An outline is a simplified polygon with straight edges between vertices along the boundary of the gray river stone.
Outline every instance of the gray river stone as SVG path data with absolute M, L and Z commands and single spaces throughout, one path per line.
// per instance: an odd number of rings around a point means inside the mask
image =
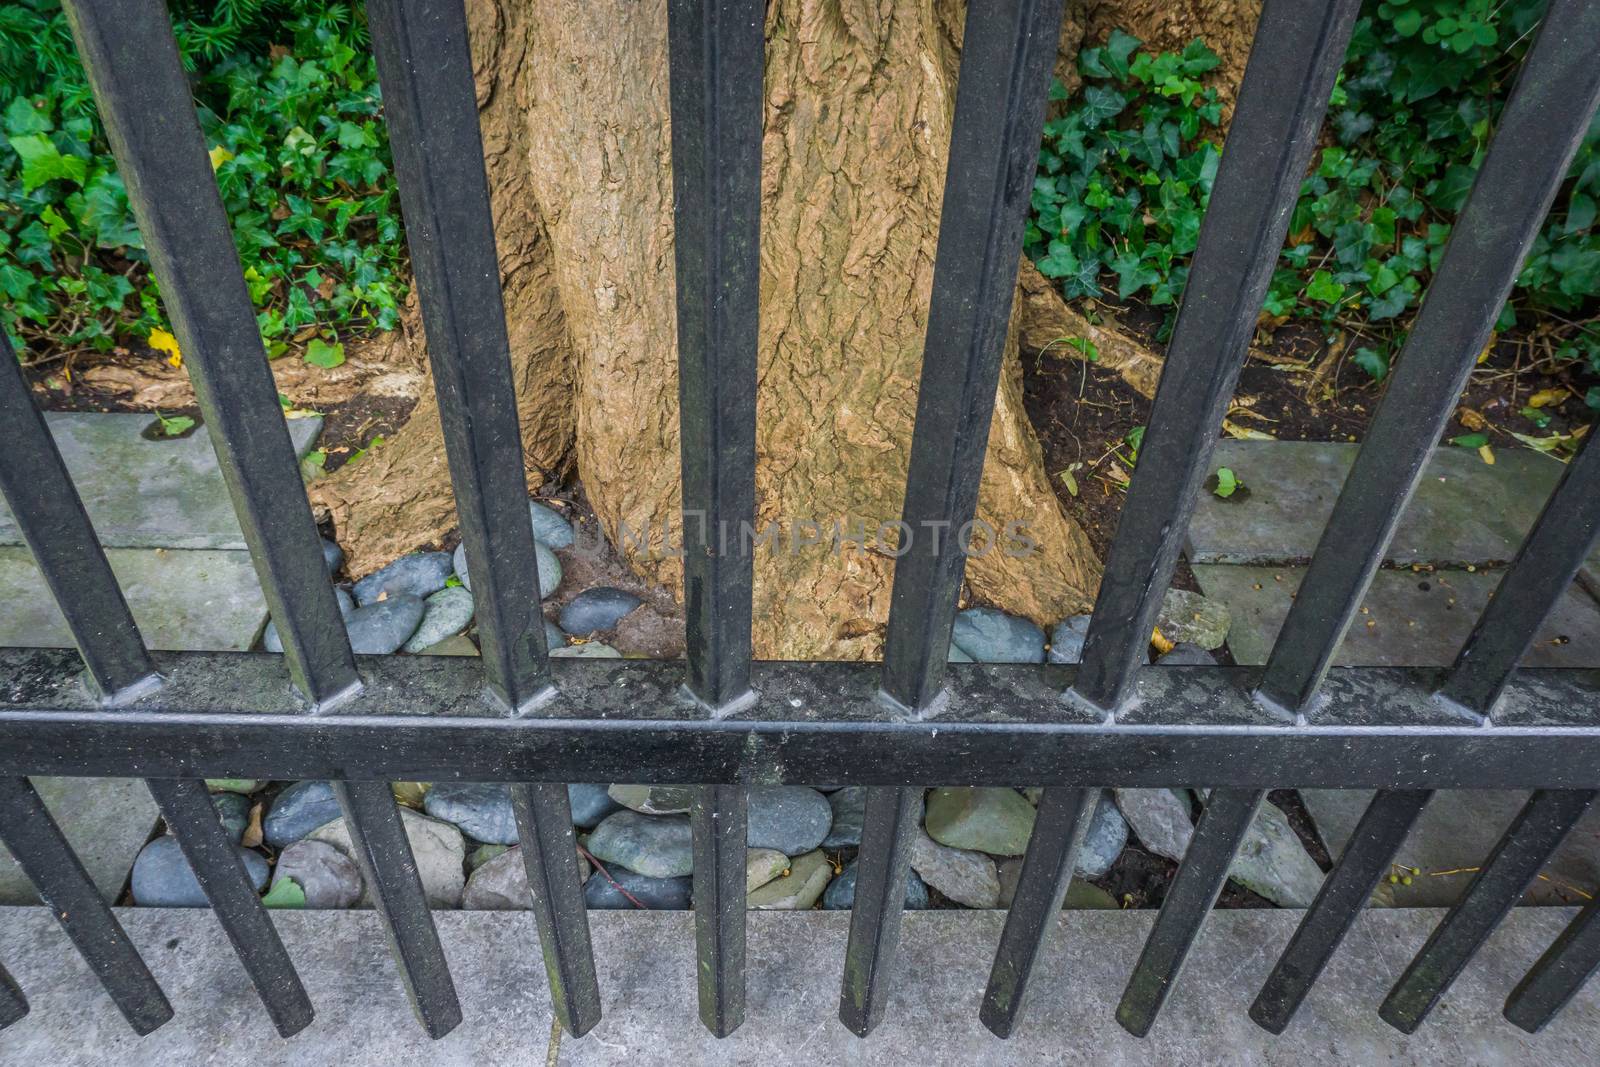
M 937 842 L 952 848 L 979 851 L 1002 856 L 1019 855 L 1026 851 L 1036 816 L 1033 806 L 1016 790 L 1008 787 L 952 787 L 935 789 L 927 796 L 925 822 L 928 834 Z
M 1231 612 L 1226 604 L 1197 592 L 1170 587 L 1165 594 L 1156 624 L 1164 637 L 1176 644 L 1191 644 L 1206 650 L 1214 650 L 1224 645 L 1231 623 Z
M 802 786 L 751 787 L 748 791 L 748 845 L 752 848 L 770 848 L 790 856 L 797 856 L 817 848 L 828 835 L 832 820 L 832 812 L 828 799 L 816 790 Z
M 574 825 L 584 829 L 591 829 L 599 824 L 604 818 L 622 807 L 611 796 L 604 784 L 580 784 L 568 784 L 568 796 Z
M 249 823 L 252 802 L 249 797 L 238 793 L 223 792 L 212 794 L 212 801 L 222 825 L 227 832 L 233 844 L 239 844 Z
M 1043 631 L 1031 621 L 1008 615 L 993 608 L 977 607 L 958 612 L 952 632 L 952 642 L 978 662 L 1011 663 L 1042 663 L 1045 659 L 1045 636 Z
M 471 592 L 462 587 L 446 587 L 425 598 L 422 620 L 416 631 L 403 647 L 404 652 L 416 653 L 464 630 L 471 621 L 474 613 L 474 601 Z
M 1151 852 L 1169 859 L 1182 860 L 1194 832 L 1189 791 L 1163 788 L 1144 789 L 1118 789 L 1114 791 L 1117 804 L 1136 838 Z
M 789 857 L 773 849 L 761 848 L 751 848 L 747 850 L 746 869 L 746 887 L 748 892 L 768 883 L 780 876 L 789 866 Z
M 609 874 L 596 871 L 584 885 L 584 895 L 587 908 L 599 910 L 635 910 L 641 905 L 648 910 L 687 910 L 692 904 L 692 877 L 657 878 L 647 877 L 622 868 L 608 868 Z
M 548 649 L 552 651 L 567 645 L 567 636 L 558 625 L 546 618 L 544 621 L 545 635 Z
M 1076 859 L 1076 874 L 1086 878 L 1098 877 L 1106 873 L 1127 844 L 1130 828 L 1109 797 L 1103 791 L 1097 798 L 1096 808 L 1079 849 Z
M 833 875 L 832 861 L 820 849 L 795 857 L 790 861 L 788 872 L 747 894 L 747 907 L 753 910 L 807 910 L 817 903 Z
M 570 522 L 550 508 L 535 501 L 530 501 L 529 507 L 535 541 L 555 550 L 570 547 L 576 538 Z
M 640 605 L 643 601 L 634 594 L 614 587 L 600 586 L 581 592 L 562 608 L 559 617 L 559 626 L 565 633 L 581 637 L 596 632 L 614 629 L 621 619 Z
M 440 782 L 434 785 L 426 794 L 423 801 L 424 810 L 428 815 L 452 824 L 472 839 L 490 844 L 513 845 L 518 842 L 517 828 L 508 785 L 501 783 Z
M 416 630 L 424 615 L 424 601 L 417 596 L 402 593 L 393 595 L 382 601 L 358 608 L 344 619 L 353 651 L 358 654 L 379 655 L 390 654 L 399 650 Z
M 1213 653 L 1195 644 L 1186 642 L 1177 644 L 1157 660 L 1159 664 L 1169 666 L 1199 666 L 1216 665 L 1218 661 Z
M 1090 621 L 1090 615 L 1074 615 L 1056 624 L 1050 632 L 1050 647 L 1048 653 L 1048 662 L 1056 664 L 1075 664 L 1080 663 Z
M 911 849 L 911 867 L 927 884 L 955 902 L 974 908 L 992 908 L 997 906 L 1000 888 L 996 866 L 990 857 L 982 853 L 952 848 L 939 844 L 920 829 Z
M 327 571 L 330 576 L 337 572 L 344 560 L 344 552 L 338 544 L 326 538 L 320 538 L 323 557 Z
M 162 836 L 147 844 L 136 859 L 132 870 L 131 887 L 135 903 L 142 906 L 161 907 L 209 907 L 209 902 L 174 837 Z M 260 854 L 241 847 L 234 846 L 255 890 L 259 892 L 267 886 L 268 861 Z
M 680 814 L 690 812 L 693 795 L 692 788 L 685 786 L 659 786 L 614 784 L 609 787 L 609 795 L 618 805 L 646 814 Z
M 536 541 L 534 546 L 539 576 L 539 593 L 541 601 L 547 598 L 559 587 L 562 576 L 561 564 L 553 551 L 542 542 Z M 456 548 L 452 558 L 452 565 L 455 573 L 464 587 L 470 591 L 471 584 L 464 544 Z
M 609 867 L 614 864 L 648 877 L 667 878 L 689 875 L 693 869 L 693 863 L 690 821 L 686 816 L 646 816 L 633 811 L 621 811 L 608 816 L 589 836 L 585 846 L 591 854 Z
M 824 894 L 823 905 L 826 910 L 849 910 L 854 906 L 858 861 L 852 861 L 839 875 L 830 882 Z M 926 909 L 929 905 L 928 887 L 914 871 L 907 871 L 907 890 L 903 907 L 909 910 Z
M 284 789 L 272 803 L 263 820 L 263 836 L 266 843 L 273 848 L 281 850 L 305 837 L 315 830 L 341 817 L 342 811 L 329 781 L 306 780 L 293 783 Z
M 303 840 L 290 845 L 279 856 L 271 881 L 274 886 L 286 878 L 291 879 L 305 894 L 305 907 L 311 909 L 344 909 L 353 907 L 360 901 L 363 891 L 363 880 L 357 863 L 333 845 L 323 841 Z
M 831 825 L 827 836 L 822 842 L 824 848 L 833 849 L 859 846 L 864 823 L 865 787 L 849 786 L 836 790 L 827 797 L 832 813 Z
M 399 594 L 408 594 L 421 599 L 443 589 L 451 573 L 451 556 L 444 552 L 419 552 L 400 557 L 381 569 L 357 581 L 354 586 L 354 595 L 359 604 L 367 606 Z

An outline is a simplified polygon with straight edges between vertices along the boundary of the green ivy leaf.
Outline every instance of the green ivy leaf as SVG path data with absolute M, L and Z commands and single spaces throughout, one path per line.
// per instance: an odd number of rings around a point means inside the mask
M 339 342 L 330 343 L 320 338 L 313 338 L 308 345 L 304 358 L 305 363 L 324 369 L 332 369 L 345 363 L 345 346 Z
M 22 161 L 21 177 L 24 192 L 29 192 L 52 180 L 63 179 L 81 185 L 87 173 L 87 161 L 76 156 L 62 154 L 48 137 L 40 132 L 8 137 L 9 144 Z
M 1305 290 L 1305 294 L 1308 298 L 1327 304 L 1336 304 L 1344 294 L 1345 286 L 1335 280 L 1328 270 L 1317 270 L 1313 275 Z
M 1480 433 L 1471 433 L 1450 438 L 1450 444 L 1460 447 L 1475 450 L 1488 444 L 1488 438 L 1486 434 Z
M 302 887 L 291 877 L 283 877 L 278 879 L 261 899 L 262 904 L 267 908 L 300 909 L 306 908 L 306 896 Z
M 1387 377 L 1390 367 L 1388 357 L 1380 351 L 1369 347 L 1358 347 L 1352 355 L 1352 361 L 1375 381 L 1382 381 Z
M 1213 491 L 1216 496 L 1225 499 L 1230 497 L 1239 489 L 1241 484 L 1232 470 L 1227 467 L 1219 467 L 1216 473 L 1217 484 Z

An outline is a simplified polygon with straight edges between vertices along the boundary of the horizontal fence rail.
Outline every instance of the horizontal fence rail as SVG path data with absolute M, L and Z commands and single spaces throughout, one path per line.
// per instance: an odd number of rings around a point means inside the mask
M 308 1025 L 313 1007 L 205 792 L 204 778 L 330 779 L 404 985 L 425 1034 L 447 1035 L 463 1016 L 389 781 L 507 782 L 552 1002 L 562 1028 L 580 1036 L 600 1021 L 601 1005 L 565 783 L 603 781 L 691 785 L 699 1018 L 719 1038 L 744 1021 L 747 791 L 751 785 L 827 781 L 868 787 L 857 890 L 841 982 L 839 1018 L 863 1036 L 883 1019 L 894 987 L 903 888 L 925 785 L 1046 786 L 979 1015 L 1002 1038 L 1018 1025 L 1100 789 L 1188 784 L 1207 787 L 1205 809 L 1115 1013 L 1132 1034 L 1152 1031 L 1268 790 L 1282 785 L 1378 791 L 1249 1011 L 1270 1032 L 1290 1024 L 1437 789 L 1515 789 L 1531 794 L 1471 883 L 1376 1008 L 1398 1030 L 1417 1029 L 1600 793 L 1600 670 L 1518 670 L 1518 663 L 1600 534 L 1600 447 L 1584 443 L 1450 669 L 1328 667 L 1600 99 L 1600 0 L 1551 0 L 1393 377 L 1266 668 L 1141 666 L 1360 6 L 1357 0 L 1266 0 L 1138 464 L 1112 547 L 1080 667 L 945 664 L 966 563 L 957 540 L 897 563 L 882 663 L 774 663 L 752 659 L 753 559 L 707 541 L 685 558 L 686 662 L 548 658 L 463 0 L 368 0 L 367 9 L 465 551 L 474 575 L 482 658 L 354 657 L 338 612 L 162 0 L 63 0 L 285 654 L 149 653 L 6 340 L 0 334 L 0 416 L 13 434 L 0 459 L 0 487 L 72 632 L 78 651 L 0 649 L 0 837 L 135 1031 L 159 1028 L 173 1009 L 28 781 L 30 775 L 143 777 L 281 1035 Z M 668 0 L 668 27 L 684 527 L 715 531 L 754 522 L 765 5 L 758 0 Z M 1049 83 L 1057 55 L 1063 0 L 974 0 L 966 20 L 903 519 L 958 528 L 974 517 Z M 1545 1026 L 1600 965 L 1600 904 L 1590 903 L 1509 994 L 1506 1019 L 1529 1032 Z M 0 1029 L 28 1014 L 27 994 L 0 966 Z

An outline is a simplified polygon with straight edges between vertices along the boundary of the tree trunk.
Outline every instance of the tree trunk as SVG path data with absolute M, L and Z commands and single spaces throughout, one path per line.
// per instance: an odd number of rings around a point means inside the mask
M 876 544 L 830 543 L 832 525 L 873 530 L 901 514 L 963 24 L 958 0 L 770 0 L 767 23 L 758 430 L 758 527 L 778 523 L 783 549 L 756 557 L 756 654 L 770 658 L 858 658 L 880 652 L 894 559 Z M 664 0 L 469 0 L 482 120 L 531 480 L 537 485 L 558 472 L 570 454 L 601 525 L 636 572 L 677 591 L 681 573 L 666 541 L 680 532 L 671 183 Z M 979 515 L 996 528 L 1022 521 L 1038 547 L 1024 558 L 995 551 L 968 560 L 970 595 L 1044 624 L 1089 607 L 1100 569 L 1084 533 L 1061 511 L 1023 408 L 1016 336 L 1027 301 L 1019 298 L 1013 317 L 980 492 Z M 431 388 L 406 427 L 358 467 L 314 484 L 313 498 L 330 509 L 358 574 L 448 531 L 454 519 Z M 1114 24 L 1163 44 L 1188 41 L 1167 3 L 1124 0 L 1073 8 L 1063 29 L 1061 73 L 1067 78 L 1087 25 L 1103 36 Z M 1222 26 L 1253 24 L 1255 0 L 1206 4 L 1224 13 Z M 812 522 L 822 528 L 824 543 L 790 551 Z M 1219 40 L 1226 66 L 1242 66 L 1242 52 Z

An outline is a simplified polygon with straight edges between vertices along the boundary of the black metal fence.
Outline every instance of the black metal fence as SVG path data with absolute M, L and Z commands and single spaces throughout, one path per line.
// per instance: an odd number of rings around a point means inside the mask
M 206 797 L 203 776 L 332 779 L 417 1015 L 431 1037 L 446 1034 L 462 1015 L 387 781 L 453 780 L 510 782 L 555 1012 L 574 1035 L 594 1027 L 600 1007 L 564 781 L 692 783 L 700 1017 L 719 1036 L 744 1019 L 746 785 L 830 780 L 871 786 L 841 997 L 841 1020 L 864 1035 L 882 1018 L 891 981 L 918 791 L 924 783 L 1047 785 L 980 1014 L 1001 1037 L 1015 1026 L 1037 955 L 1057 916 L 1096 788 L 1206 783 L 1211 797 L 1116 1013 L 1135 1035 L 1151 1028 L 1268 787 L 1283 785 L 1380 789 L 1250 1012 L 1269 1031 L 1285 1028 L 1436 788 L 1515 788 L 1535 791 L 1472 883 L 1383 1001 L 1381 1016 L 1405 1032 L 1420 1024 L 1600 790 L 1600 676 L 1591 671 L 1514 671 L 1537 627 L 1593 545 L 1600 517 L 1600 448 L 1587 446 L 1571 464 L 1452 669 L 1331 669 L 1332 658 L 1600 99 L 1600 1 L 1552 0 L 1389 387 L 1266 668 L 1140 666 L 1355 18 L 1358 0 L 1267 0 L 1156 399 L 1079 668 L 945 664 L 964 560 L 956 540 L 897 561 L 884 664 L 751 662 L 749 553 L 686 552 L 687 662 L 548 660 L 462 0 L 367 0 L 478 617 L 483 658 L 355 658 L 344 633 L 162 0 L 65 0 L 74 31 L 286 654 L 148 654 L 11 352 L 0 357 L 0 417 L 8 428 L 0 484 L 73 631 L 87 675 L 69 651 L 0 650 L 0 835 L 136 1031 L 149 1032 L 172 1015 L 168 1003 L 24 775 L 144 776 L 281 1034 L 304 1028 L 313 1008 Z M 685 510 L 713 530 L 753 523 L 764 4 L 759 0 L 668 0 Z M 908 526 L 973 518 L 1063 0 L 972 0 L 967 22 L 904 518 Z M 1548 1022 L 1600 963 L 1600 903 L 1589 904 L 1510 995 L 1504 1014 L 1530 1032 Z M 0 1026 L 28 1011 L 23 993 L 0 969 Z

